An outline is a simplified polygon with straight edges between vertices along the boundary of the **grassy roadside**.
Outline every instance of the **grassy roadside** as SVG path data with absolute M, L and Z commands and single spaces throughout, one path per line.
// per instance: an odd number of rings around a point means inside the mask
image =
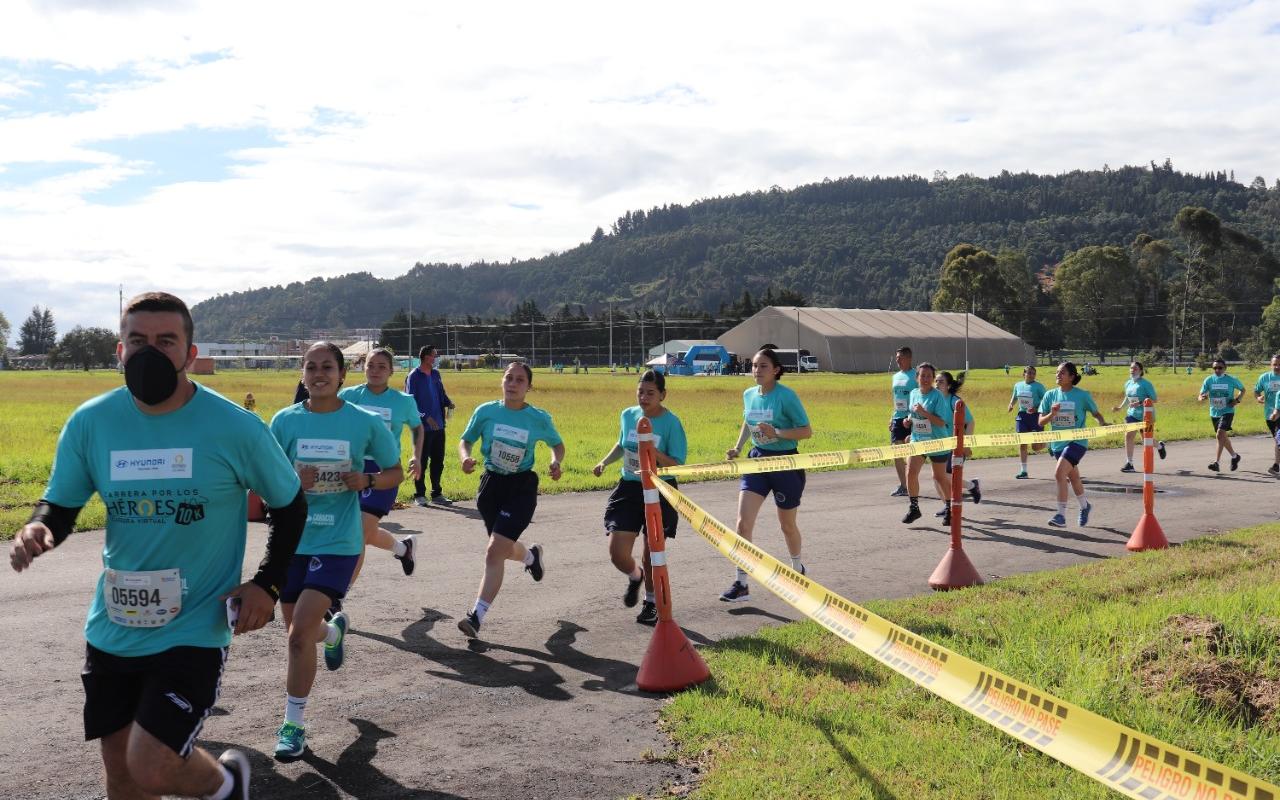
M 68 415 L 83 401 L 122 383 L 117 372 L 0 372 L 0 538 L 9 538 L 24 521 L 47 480 L 59 431 Z M 619 411 L 634 402 L 635 373 L 554 374 L 538 370 L 529 401 L 551 412 L 568 448 L 563 480 L 541 482 L 545 493 L 606 489 L 617 479 L 615 471 L 596 479 L 589 471 L 616 441 Z M 806 453 L 886 444 L 889 403 L 887 374 L 857 375 L 817 374 L 785 377 L 804 402 L 816 434 L 801 446 Z M 673 378 L 668 385 L 667 406 L 679 416 L 689 434 L 689 463 L 718 462 L 735 439 L 741 416 L 741 391 L 752 383 L 748 376 Z M 1195 399 L 1204 374 L 1175 374 L 1153 369 L 1150 376 L 1161 396 L 1157 421 L 1160 438 L 1170 441 L 1207 438 L 1210 431 L 1206 407 Z M 499 397 L 500 372 L 447 373 L 446 386 L 458 409 L 451 423 L 443 491 L 459 500 L 474 497 L 479 476 L 464 476 L 453 464 L 456 439 L 475 405 Z M 295 372 L 226 371 L 198 380 L 235 401 L 252 391 L 264 420 L 292 401 L 297 378 Z M 1019 375 L 982 369 L 971 374 L 962 393 L 973 409 L 979 433 L 1011 430 L 1013 416 L 1006 411 L 1011 388 Z M 1121 396 L 1128 369 L 1110 366 L 1080 384 L 1092 392 L 1110 423 L 1122 420 L 1111 408 Z M 1251 390 L 1234 426 L 1240 435 L 1266 432 L 1260 405 L 1253 403 Z M 106 516 L 102 506 L 95 498 L 80 517 L 83 527 L 102 527 Z M 987 448 L 974 453 L 979 458 L 1012 455 L 1016 448 Z M 1250 390 L 1260 369 L 1235 372 Z M 1119 446 L 1119 438 L 1093 441 L 1094 448 Z M 411 483 L 402 487 L 401 500 L 411 497 Z M 546 465 L 547 455 L 539 454 L 539 464 Z
M 1143 732 L 1275 783 L 1280 777 L 1280 523 L 1194 541 L 1171 550 L 1015 578 L 972 590 L 867 604 L 873 611 L 978 661 Z M 1115 797 L 1110 790 L 924 691 L 812 623 L 796 623 L 725 641 L 703 651 L 714 675 L 707 685 L 679 694 L 663 711 L 663 721 L 674 741 L 674 756 L 703 762 L 703 779 L 691 798 L 888 798 Z

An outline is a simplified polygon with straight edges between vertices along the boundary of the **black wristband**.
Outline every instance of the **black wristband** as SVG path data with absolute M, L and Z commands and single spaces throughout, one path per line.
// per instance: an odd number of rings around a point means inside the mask
M 269 579 L 260 573 L 251 578 L 251 582 L 269 594 L 273 601 L 278 601 L 280 594 L 279 588 L 271 584 Z
M 73 532 L 76 519 L 81 509 L 61 506 L 50 502 L 42 498 L 37 504 L 27 523 L 38 522 L 49 528 L 54 538 L 55 546 L 60 544 Z

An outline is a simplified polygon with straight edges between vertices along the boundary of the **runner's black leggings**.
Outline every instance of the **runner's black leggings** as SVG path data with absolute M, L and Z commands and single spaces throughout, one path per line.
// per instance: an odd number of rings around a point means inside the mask
M 444 466 L 445 429 L 433 431 L 428 428 L 424 431 L 423 454 L 423 475 L 429 475 L 432 489 L 430 494 L 435 495 L 441 494 L 441 478 Z M 425 479 L 415 479 L 415 496 L 426 496 Z

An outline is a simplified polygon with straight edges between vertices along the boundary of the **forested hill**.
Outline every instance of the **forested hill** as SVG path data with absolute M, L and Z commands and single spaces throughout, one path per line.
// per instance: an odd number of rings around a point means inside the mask
M 1193 175 L 1176 171 L 1167 160 L 1164 165 L 1073 172 L 1054 176 L 1006 172 L 992 178 L 848 177 L 783 190 L 779 188 L 625 213 L 608 232 L 598 229 L 587 243 L 540 258 L 502 264 L 416 264 L 404 276 L 381 280 L 359 273 L 217 296 L 193 308 L 201 338 L 206 340 L 341 327 L 377 327 L 405 304 L 412 286 L 416 313 L 499 317 L 530 298 L 548 316 L 567 301 L 593 312 L 610 299 L 623 309 L 714 310 L 748 291 L 758 297 L 770 289 L 798 291 L 813 305 L 927 309 L 944 256 L 956 243 L 971 242 L 994 253 L 1005 248 L 1025 251 L 1031 271 L 1055 264 L 1067 253 L 1087 245 L 1129 245 L 1140 232 L 1172 240 L 1174 215 L 1184 206 L 1206 207 L 1229 225 L 1259 238 L 1275 252 L 1280 241 L 1280 183 L 1268 190 L 1260 177 L 1247 187 L 1224 173 Z

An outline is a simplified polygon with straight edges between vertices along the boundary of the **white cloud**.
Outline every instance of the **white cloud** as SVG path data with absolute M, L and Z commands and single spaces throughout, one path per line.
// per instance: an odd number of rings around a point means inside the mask
M 898 4 L 880 7 L 843 3 L 653 4 L 620 8 L 595 4 L 251 3 L 243 2 L 98 4 L 60 0 L 8 9 L 0 37 L 0 167 L 81 161 L 81 170 L 14 185 L 0 172 L 0 280 L 30 286 L 22 298 L 0 300 L 11 320 L 52 296 L 77 309 L 76 288 L 90 280 L 140 289 L 168 279 L 192 301 L 217 292 L 364 269 L 389 277 L 420 261 L 504 260 L 570 248 L 626 210 L 850 174 L 1048 172 L 1172 159 L 1183 170 L 1234 169 L 1239 179 L 1280 176 L 1275 148 L 1277 8 L 1274 4 L 1206 7 L 1194 2 L 1090 3 L 1061 7 L 1011 2 Z M 146 164 L 111 153 L 100 144 L 151 134 L 189 135 L 192 149 L 202 147 L 202 131 L 265 130 L 280 144 L 236 154 L 224 179 L 158 183 Z M 76 77 L 65 106 L 24 112 L 22 103 L 48 91 L 61 70 Z M 145 177 L 157 188 L 121 205 L 95 204 L 93 193 Z M 102 325 L 110 316 L 74 320 Z

